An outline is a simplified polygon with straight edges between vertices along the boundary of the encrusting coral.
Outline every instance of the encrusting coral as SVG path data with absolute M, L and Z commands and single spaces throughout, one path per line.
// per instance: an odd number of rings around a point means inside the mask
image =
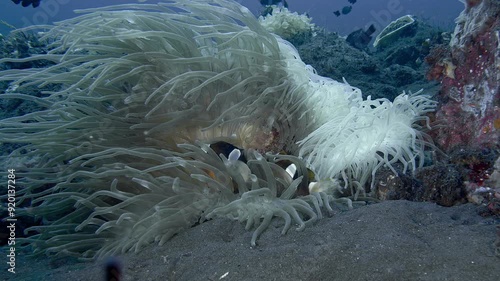
M 222 0 L 176 0 L 158 4 L 127 4 L 80 11 L 84 14 L 49 27 L 43 38 L 50 42 L 49 53 L 24 59 L 4 59 L 0 62 L 48 60 L 56 63 L 50 67 L 1 71 L 0 80 L 13 82 L 15 91 L 3 94 L 4 98 L 28 99 L 39 103 L 45 110 L 3 120 L 0 129 L 0 142 L 24 144 L 2 160 L 14 168 L 24 188 L 17 193 L 23 213 L 40 218 L 41 223 L 26 230 L 33 235 L 25 239 L 38 252 L 70 254 L 85 258 L 96 258 L 140 248 L 154 241 L 161 244 L 180 231 L 209 218 L 225 216 L 247 222 L 247 228 L 257 227 L 251 241 L 253 245 L 274 216 L 285 220 L 284 234 L 294 222 L 299 230 L 321 217 L 321 208 L 331 213 L 332 191 L 339 188 L 337 177 L 344 177 L 345 183 L 360 188 L 380 166 L 402 162 L 406 169 L 413 169 L 422 163 L 426 138 L 417 123 L 427 118 L 422 115 L 433 109 L 435 103 L 422 95 L 400 95 L 395 101 L 362 99 L 359 90 L 347 84 L 318 76 L 312 67 L 305 65 L 291 44 L 265 30 L 247 9 L 232 1 Z M 209 144 L 226 142 L 244 150 L 247 162 L 239 160 L 240 149 L 233 150 L 227 157 L 214 151 Z M 26 87 L 48 85 L 56 89 L 38 98 L 21 94 Z M 304 194 L 297 191 L 307 189 L 310 182 L 307 167 L 324 183 Z M 285 171 L 284 164 L 294 164 L 298 171 L 291 175 Z M 26 29 L 40 30 L 46 28 L 38 26 Z M 284 150 L 290 155 L 278 155 Z

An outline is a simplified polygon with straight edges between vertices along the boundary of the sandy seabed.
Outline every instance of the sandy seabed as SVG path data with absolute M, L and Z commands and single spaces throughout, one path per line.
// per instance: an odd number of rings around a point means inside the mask
M 362 207 L 347 211 L 339 211 L 332 217 L 322 219 L 300 233 L 292 229 L 284 236 L 279 235 L 284 221 L 276 219 L 270 228 L 261 235 L 255 248 L 250 247 L 251 231 L 246 231 L 243 224 L 225 219 L 212 220 L 192 228 L 174 237 L 163 246 L 153 245 L 136 254 L 130 253 L 117 257 L 123 265 L 122 280 L 322 280 L 468 280 L 496 281 L 500 275 L 500 257 L 495 255 L 496 226 L 500 224 L 497 218 L 484 218 L 478 215 L 476 206 L 469 204 L 448 208 L 429 203 L 420 203 L 405 201 L 387 201 Z M 104 262 L 77 263 L 68 259 L 51 260 L 46 258 L 30 258 L 19 255 L 16 262 L 16 275 L 8 273 L 5 267 L 0 274 L 0 280 L 94 280 L 104 280 Z

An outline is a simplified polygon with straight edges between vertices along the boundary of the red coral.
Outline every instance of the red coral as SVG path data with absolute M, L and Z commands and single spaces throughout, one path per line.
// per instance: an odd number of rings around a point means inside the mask
M 442 87 L 439 95 L 440 107 L 436 114 L 436 119 L 441 126 L 431 133 L 439 147 L 445 151 L 449 151 L 458 146 L 467 147 L 499 147 L 500 129 L 496 124 L 500 118 L 500 82 L 497 77 L 499 71 L 500 53 L 499 49 L 500 25 L 500 1 L 485 0 L 483 1 L 467 1 L 468 7 L 462 15 L 455 33 L 449 54 L 442 46 L 432 52 L 427 60 L 432 65 L 427 76 L 432 79 L 440 79 Z

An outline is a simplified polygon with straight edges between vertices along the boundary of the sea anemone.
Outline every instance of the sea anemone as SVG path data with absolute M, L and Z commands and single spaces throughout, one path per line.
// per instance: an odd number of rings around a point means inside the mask
M 417 121 L 422 120 L 429 126 L 429 121 L 425 114 L 434 110 L 435 104 L 419 93 L 411 95 L 400 95 L 392 102 L 386 99 L 369 100 L 361 101 L 359 107 L 351 108 L 348 114 L 332 118 L 305 138 L 299 142 L 300 146 L 300 157 L 304 159 L 309 166 L 316 167 L 315 172 L 318 178 L 322 179 L 342 175 L 346 182 L 350 179 L 357 179 L 362 187 L 370 177 L 374 180 L 376 171 L 382 166 L 387 166 L 397 175 L 398 173 L 393 166 L 394 163 L 403 163 L 403 172 L 424 166 L 424 149 L 429 143 L 430 139 L 424 132 L 414 129 L 419 126 Z
M 316 28 L 315 24 L 310 22 L 313 20 L 305 14 L 300 15 L 296 12 L 291 12 L 285 7 L 280 7 L 273 5 L 270 6 L 270 10 L 269 14 L 259 17 L 259 21 L 262 26 L 267 30 L 278 35 L 287 40 L 291 40 L 299 36 L 309 36 L 313 35 Z
M 37 252 L 70 254 L 85 258 L 94 258 L 138 249 L 153 241 L 163 243 L 173 235 L 206 219 L 225 216 L 247 222 L 247 228 L 259 225 L 251 240 L 252 245 L 272 218 L 278 216 L 285 220 L 284 233 L 294 221 L 300 229 L 321 217 L 321 207 L 331 212 L 332 194 L 326 192 L 339 187 L 331 181 L 330 188 L 298 197 L 298 190 L 308 189 L 309 175 L 305 162 L 318 180 L 332 180 L 343 175 L 346 182 L 362 183 L 382 165 L 399 161 L 413 169 L 417 158 L 422 158 L 424 139 L 416 124 L 435 104 L 422 95 L 400 95 L 393 104 L 387 100 L 362 100 L 360 89 L 315 74 L 314 68 L 304 64 L 291 44 L 265 30 L 247 9 L 232 1 L 222 0 L 177 0 L 153 5 L 120 5 L 80 11 L 81 15 L 49 27 L 42 39 L 50 42 L 48 53 L 23 59 L 1 59 L 0 63 L 45 60 L 55 63 L 49 67 L 1 71 L 0 80 L 12 82 L 11 90 L 2 97 L 32 100 L 46 109 L 3 120 L 0 126 L 0 142 L 22 144 L 1 161 L 15 170 L 23 189 L 17 192 L 21 214 L 34 216 L 42 221 L 26 230 L 31 236 L 25 239 Z M 243 149 L 248 161 L 238 160 L 239 149 L 228 155 L 216 153 L 209 144 L 224 142 Z M 23 94 L 22 90 L 32 87 L 51 87 L 40 98 Z M 298 172 L 289 176 L 278 162 L 295 164 Z M 45 26 L 24 29 L 41 30 Z M 284 151 L 290 155 L 275 154 Z

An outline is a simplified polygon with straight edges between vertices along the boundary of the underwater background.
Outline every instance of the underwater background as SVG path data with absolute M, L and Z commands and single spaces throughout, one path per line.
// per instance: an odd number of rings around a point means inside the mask
M 289 0 L 288 5 L 292 10 L 301 14 L 306 13 L 313 18 L 314 23 L 332 32 L 336 32 L 344 36 L 357 29 L 366 28 L 373 22 L 378 32 L 390 22 L 401 16 L 408 14 L 415 15 L 427 22 L 448 29 L 453 29 L 455 19 L 463 8 L 463 4 L 456 0 L 433 1 L 429 0 L 358 0 L 354 5 L 345 0 L 315 0 L 311 1 Z M 136 3 L 141 1 L 125 0 L 82 1 L 74 0 L 59 0 L 49 1 L 45 0 L 40 3 L 40 8 L 34 9 L 30 7 L 28 9 L 15 5 L 10 1 L 1 1 L 0 6 L 0 18 L 18 28 L 36 24 L 48 24 L 75 16 L 73 10 L 128 3 Z M 262 7 L 258 0 L 238 0 L 238 2 L 247 7 L 257 15 Z M 346 6 L 353 6 L 349 14 L 337 17 L 332 13 Z M 0 33 L 5 34 L 9 29 L 0 25 Z M 143 3 L 156 3 L 157 1 L 148 0 Z M 51 2 L 59 3 L 54 7 Z
M 269 7 L 256 0 L 214 0 L 227 5 L 225 11 L 212 11 L 219 25 L 203 25 L 198 19 L 213 19 L 204 1 L 166 1 L 174 5 L 182 3 L 198 17 L 176 17 L 183 10 L 174 8 L 165 15 L 167 25 L 178 32 L 163 34 L 162 16 L 140 6 L 158 1 L 100 1 L 42 0 L 39 7 L 22 7 L 6 0 L 0 3 L 0 171 L 6 187 L 0 187 L 2 230 L 0 241 L 5 254 L 0 279 L 11 280 L 113 280 L 117 271 L 120 280 L 469 280 L 496 280 L 500 273 L 500 2 L 495 0 L 462 1 L 370 0 L 272 1 L 278 7 Z M 134 3 L 138 18 L 122 12 L 89 16 L 88 26 L 71 20 L 47 33 L 11 32 L 15 28 L 45 25 L 79 16 L 71 10 Z M 23 198 L 15 210 L 19 216 L 14 229 L 9 218 L 10 179 L 18 178 L 15 198 Z M 195 25 L 194 31 L 181 29 L 183 23 Z M 252 14 L 245 13 L 235 2 L 247 6 Z M 10 236 L 20 241 L 13 251 Z M 208 40 L 190 41 L 200 34 Z M 216 64 L 201 59 L 214 56 Z M 392 29 L 397 30 L 389 36 L 379 36 Z M 128 35 L 139 25 L 140 32 Z M 159 109 L 162 104 L 176 109 Z M 377 149 L 364 149 L 374 143 Z

